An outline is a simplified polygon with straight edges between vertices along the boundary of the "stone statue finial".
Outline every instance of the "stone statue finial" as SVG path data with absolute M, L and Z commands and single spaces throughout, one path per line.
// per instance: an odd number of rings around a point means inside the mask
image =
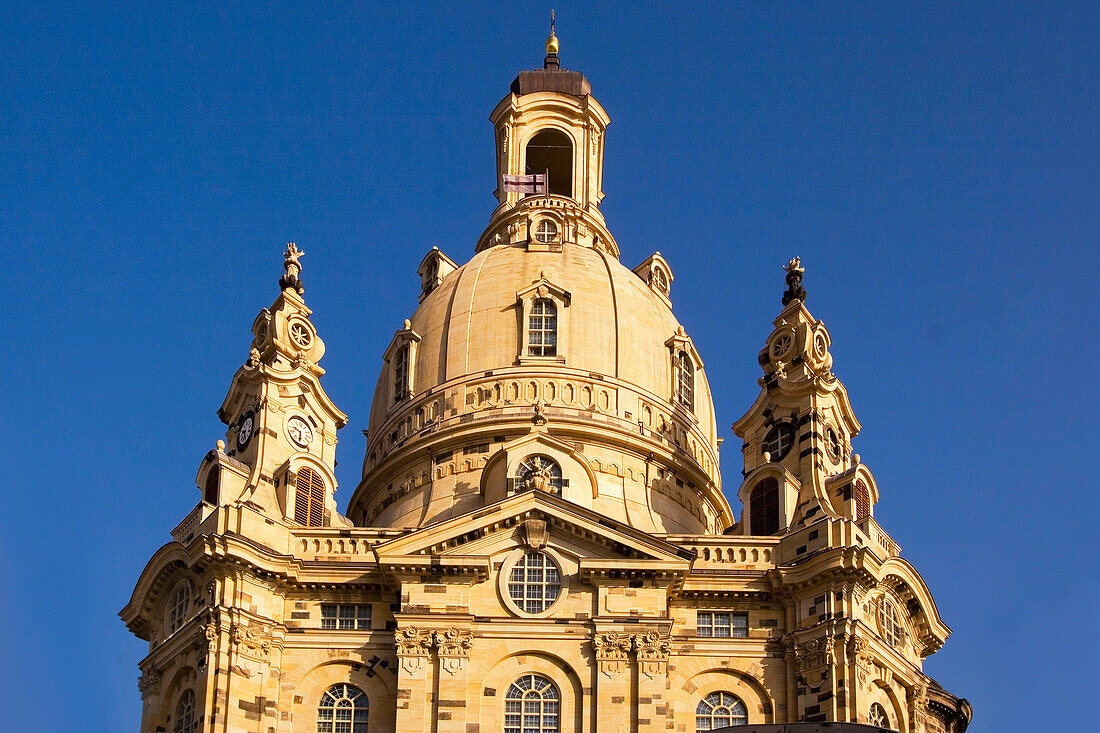
M 793 257 L 784 268 L 787 274 L 785 278 L 788 287 L 783 296 L 782 301 L 784 307 L 794 300 L 798 300 L 804 303 L 806 298 L 806 292 L 801 285 L 804 272 L 804 268 L 801 266 L 799 257 Z
M 289 242 L 286 246 L 286 250 L 284 254 L 284 275 L 279 282 L 281 288 L 286 289 L 294 289 L 298 294 L 302 294 L 304 290 L 300 278 L 301 268 L 300 259 L 305 253 L 297 247 L 295 243 Z

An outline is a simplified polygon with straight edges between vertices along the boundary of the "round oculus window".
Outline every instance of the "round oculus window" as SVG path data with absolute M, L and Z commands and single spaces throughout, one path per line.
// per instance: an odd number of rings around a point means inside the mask
M 770 355 L 772 359 L 779 359 L 785 356 L 791 350 L 793 343 L 793 334 L 789 332 L 784 332 L 777 335 L 772 342 L 770 350 Z
M 827 349 L 828 345 L 824 334 L 819 332 L 814 336 L 814 354 L 817 359 L 821 360 L 825 358 L 827 354 Z
M 310 445 L 314 437 L 313 430 L 306 420 L 299 416 L 293 416 L 287 421 L 286 428 L 287 434 L 292 443 L 301 448 L 305 448 Z
M 295 345 L 301 349 L 305 349 L 309 347 L 312 342 L 312 334 L 306 324 L 300 321 L 294 321 L 290 324 L 289 331 L 290 339 Z
M 781 460 L 789 451 L 793 443 L 794 435 L 794 426 L 788 422 L 774 424 L 766 434 L 762 447 L 763 452 L 769 453 L 772 461 Z
M 535 232 L 535 238 L 538 242 L 547 243 L 555 241 L 558 235 L 558 227 L 556 223 L 549 219 L 542 219 L 537 225 Z
M 551 607 L 561 593 L 561 577 L 559 567 L 547 553 L 531 551 L 526 553 L 516 561 L 509 571 L 507 587 L 508 594 L 513 603 L 524 613 L 539 614 Z

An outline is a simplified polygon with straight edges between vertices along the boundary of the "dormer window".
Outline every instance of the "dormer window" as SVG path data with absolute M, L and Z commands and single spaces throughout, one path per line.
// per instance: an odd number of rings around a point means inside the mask
M 400 402 L 408 396 L 409 392 L 408 386 L 409 378 L 409 356 L 410 348 L 407 343 L 398 349 L 394 357 L 393 368 L 393 399 L 394 403 Z
M 187 616 L 187 613 L 190 607 L 191 591 L 190 585 L 186 580 L 178 585 L 172 594 L 168 609 L 166 621 L 167 634 L 171 634 L 181 628 Z
M 694 412 L 695 372 L 694 365 L 691 357 L 685 350 L 678 353 L 677 364 L 677 402 L 689 410 Z
M 218 505 L 220 477 L 220 469 L 217 463 L 214 463 L 207 472 L 203 494 L 203 501 L 209 504 Z
M 662 268 L 655 268 L 654 273 L 655 286 L 659 291 L 667 296 L 669 293 L 669 281 L 668 276 Z
M 528 321 L 528 356 L 557 356 L 557 310 L 552 300 L 541 298 L 535 301 L 531 309 Z
M 573 168 L 573 146 L 569 137 L 564 133 L 555 129 L 545 129 L 534 135 L 526 145 L 526 174 L 549 173 L 549 193 L 572 198 Z

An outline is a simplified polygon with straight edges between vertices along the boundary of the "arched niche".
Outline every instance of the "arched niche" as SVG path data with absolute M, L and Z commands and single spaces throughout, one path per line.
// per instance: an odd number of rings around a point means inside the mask
M 547 128 L 539 131 L 528 140 L 525 149 L 525 173 L 530 174 L 549 173 L 549 193 L 567 197 L 573 197 L 573 143 L 567 134 L 554 128 Z

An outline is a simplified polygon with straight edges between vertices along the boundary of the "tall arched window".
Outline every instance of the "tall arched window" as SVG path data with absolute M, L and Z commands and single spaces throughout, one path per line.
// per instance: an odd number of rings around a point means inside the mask
M 352 685 L 341 683 L 332 686 L 323 694 L 317 709 L 317 733 L 367 733 L 368 711 L 368 699 L 363 691 Z
M 688 409 L 694 411 L 695 372 L 693 362 L 689 354 L 685 351 L 681 351 L 678 356 L 677 395 L 677 401 Z
M 166 621 L 167 633 L 171 634 L 181 628 L 187 617 L 187 613 L 190 607 L 191 591 L 190 585 L 186 580 L 178 585 L 173 593 L 168 610 Z
M 750 517 L 750 532 L 754 535 L 774 535 L 780 529 L 779 512 L 779 487 L 777 479 L 768 477 L 760 481 L 751 492 L 749 505 Z
M 409 392 L 409 363 L 410 347 L 407 343 L 398 349 L 394 356 L 393 369 L 393 399 L 394 403 L 400 402 L 408 396 Z
M 505 697 L 505 712 L 504 733 L 558 733 L 560 726 L 560 695 L 555 685 L 547 678 L 534 674 L 528 674 L 517 679 L 509 688 Z
M 856 522 L 861 521 L 870 515 L 870 501 L 869 492 L 863 481 L 857 481 L 854 486 L 855 516 Z
M 203 495 L 203 501 L 210 504 L 218 504 L 220 470 L 216 463 L 209 469 L 206 477 Z
M 550 129 L 538 132 L 528 143 L 526 149 L 526 174 L 544 174 L 549 172 L 549 193 L 572 198 L 573 170 L 573 148 L 570 138 L 561 131 Z
M 187 689 L 181 696 L 177 705 L 175 713 L 175 719 L 172 729 L 172 733 L 190 733 L 195 727 L 195 694 L 193 690 Z
M 889 597 L 883 596 L 879 602 L 877 610 L 877 619 L 880 631 L 884 640 L 892 646 L 899 648 L 903 645 L 905 638 L 905 632 L 896 606 Z
M 745 705 L 732 693 L 722 691 L 709 694 L 698 703 L 696 713 L 696 732 L 709 731 L 731 726 L 747 725 L 747 711 Z
M 307 526 L 314 527 L 323 526 L 324 518 L 325 486 L 324 482 L 320 475 L 312 469 L 307 467 L 303 467 L 298 470 L 296 481 L 295 502 L 295 521 Z
M 528 355 L 533 356 L 555 356 L 557 352 L 557 311 L 553 301 L 541 297 L 533 303 L 528 320 Z

